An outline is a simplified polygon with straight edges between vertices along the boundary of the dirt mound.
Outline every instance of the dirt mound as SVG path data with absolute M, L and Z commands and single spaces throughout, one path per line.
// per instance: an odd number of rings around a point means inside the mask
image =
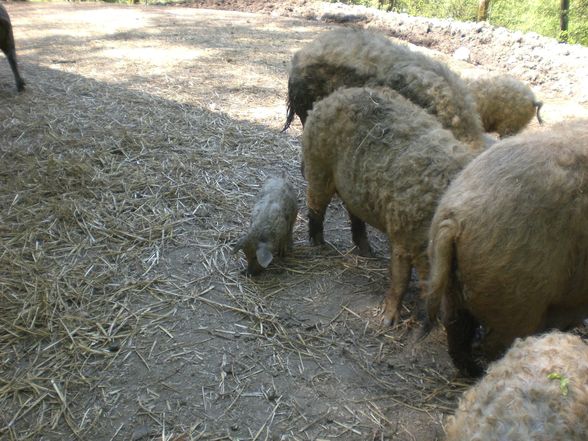
M 466 47 L 470 54 L 469 62 L 493 70 L 509 72 L 518 78 L 552 93 L 584 103 L 588 102 L 588 48 L 578 45 L 561 44 L 557 40 L 532 33 L 515 32 L 485 23 L 480 23 L 409 16 L 405 14 L 390 13 L 371 8 L 334 3 L 294 0 L 285 4 L 263 0 L 195 0 L 193 5 L 198 7 L 226 9 L 271 14 L 275 16 L 298 17 L 330 23 L 354 24 L 379 30 L 397 38 L 451 55 L 460 47 Z

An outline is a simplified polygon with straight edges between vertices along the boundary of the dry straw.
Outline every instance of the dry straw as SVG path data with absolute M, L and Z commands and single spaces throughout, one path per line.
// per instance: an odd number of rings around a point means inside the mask
M 101 415 L 72 415 L 71 400 L 94 383 L 102 369 L 117 358 L 121 347 L 163 312 L 157 309 L 161 298 L 170 299 L 183 289 L 155 270 L 166 249 L 183 242 L 184 237 L 215 247 L 204 262 L 217 276 L 236 263 L 225 245 L 243 230 L 251 198 L 268 172 L 297 169 L 296 148 L 290 139 L 261 126 L 243 123 L 222 114 L 182 103 L 184 97 L 173 97 L 173 88 L 165 90 L 166 99 L 129 88 L 111 86 L 80 76 L 24 63 L 29 85 L 27 93 L 14 97 L 9 89 L 2 92 L 4 104 L 0 110 L 0 211 L 0 409 L 0 437 L 11 439 L 36 438 L 65 421 L 72 433 L 82 436 Z M 256 301 L 251 298 L 244 308 L 226 306 L 274 326 L 256 305 L 254 314 L 247 312 Z M 231 286 L 236 281 L 219 277 Z
M 394 382 L 382 370 L 382 361 L 404 347 L 403 332 L 368 326 L 376 317 L 362 317 L 346 304 L 336 313 L 310 325 L 273 307 L 273 299 L 308 284 L 308 280 L 334 279 L 359 295 L 383 291 L 387 283 L 386 260 L 366 260 L 331 249 L 311 250 L 306 244 L 303 218 L 298 220 L 296 250 L 286 263 L 273 266 L 277 276 L 255 280 L 243 278 L 229 247 L 246 226 L 254 197 L 267 174 L 287 172 L 303 196 L 304 183 L 299 173 L 299 147 L 295 132 L 280 135 L 281 114 L 271 128 L 227 115 L 228 109 L 254 108 L 256 90 L 272 91 L 277 79 L 285 80 L 281 60 L 268 60 L 268 79 L 253 88 L 253 94 L 240 93 L 239 84 L 230 89 L 224 76 L 194 82 L 188 69 L 141 76 L 146 67 L 129 56 L 116 65 L 98 49 L 144 44 L 141 38 L 80 39 L 40 34 L 46 11 L 59 12 L 62 5 L 44 4 L 30 14 L 29 40 L 21 40 L 27 51 L 21 60 L 29 91 L 16 97 L 10 88 L 11 78 L 2 71 L 0 79 L 0 329 L 0 439 L 38 439 L 48 433 L 66 433 L 65 438 L 87 439 L 104 418 L 101 408 L 92 404 L 93 394 L 115 401 L 121 391 L 100 388 L 111 367 L 123 361 L 138 335 L 171 334 L 168 324 L 177 310 L 201 305 L 242 316 L 248 325 L 241 333 L 272 348 L 274 368 L 288 371 L 287 356 L 298 360 L 298 369 L 311 362 L 326 368 L 309 383 L 317 389 L 324 375 L 333 375 L 329 353 L 341 346 L 345 359 L 358 369 L 375 393 L 345 410 L 345 419 L 328 411 L 311 417 L 292 400 L 267 389 L 254 398 L 273 404 L 262 425 L 251 430 L 250 439 L 266 439 L 276 423 L 293 439 L 306 439 L 322 427 L 333 427 L 343 438 L 374 430 L 378 433 L 411 433 L 411 429 L 389 420 L 391 406 L 427 413 L 450 409 L 460 384 L 452 384 L 443 372 L 412 370 L 411 366 L 396 368 Z M 230 439 L 204 421 L 185 422 L 183 436 L 166 426 L 165 416 L 143 402 L 140 410 L 157 428 L 157 439 Z M 190 246 L 202 270 L 196 277 L 175 273 L 161 264 L 171 251 Z M 231 412 L 245 393 L 244 388 L 222 389 L 230 379 L 242 385 L 260 368 L 244 359 L 244 368 L 235 373 L 223 362 L 229 375 L 219 378 L 219 388 L 231 398 L 224 413 Z M 150 45 L 164 50 L 180 39 L 196 38 L 197 33 L 181 33 L 174 21 L 173 32 Z M 236 65 L 214 59 L 202 70 L 217 68 L 240 79 Z M 165 354 L 167 361 L 200 356 L 195 349 Z M 232 337 L 227 329 L 202 328 L 214 339 Z M 150 354 L 158 343 L 156 339 L 142 362 L 151 369 Z M 65 15 L 60 27 L 76 26 L 76 21 Z M 113 440 L 125 431 L 122 426 L 111 434 Z M 76 5 L 81 10 L 104 7 Z M 322 288 L 319 282 L 308 303 Z M 219 106 L 209 104 L 217 93 Z M 375 247 L 382 253 L 387 244 Z

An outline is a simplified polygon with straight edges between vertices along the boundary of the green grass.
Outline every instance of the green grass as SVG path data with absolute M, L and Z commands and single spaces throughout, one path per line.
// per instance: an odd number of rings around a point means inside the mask
M 532 31 L 542 35 L 555 38 L 570 43 L 588 45 L 588 0 L 571 0 L 569 15 L 569 28 L 567 33 L 561 33 L 559 29 L 559 0 L 523 0 L 515 2 L 511 0 L 492 0 L 489 7 L 488 22 L 493 25 L 526 32 Z M 344 3 L 358 4 L 406 13 L 415 16 L 445 18 L 451 18 L 463 21 L 475 21 L 477 17 L 478 0 L 385 0 L 381 2 L 377 0 L 349 0 Z

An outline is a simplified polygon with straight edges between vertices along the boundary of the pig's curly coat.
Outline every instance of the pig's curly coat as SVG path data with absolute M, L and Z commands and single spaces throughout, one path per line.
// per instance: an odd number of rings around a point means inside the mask
M 270 177 L 264 184 L 259 193 L 257 201 L 253 208 L 250 226 L 246 235 L 240 238 L 232 251 L 236 252 L 241 249 L 245 254 L 248 264 L 247 270 L 249 274 L 254 275 L 262 271 L 269 262 L 260 264 L 259 257 L 266 259 L 270 256 L 270 262 L 275 254 L 280 257 L 284 257 L 292 244 L 293 229 L 298 211 L 297 195 L 293 187 L 285 177 Z
M 540 116 L 541 102 L 537 100 L 531 88 L 526 84 L 509 75 L 486 75 L 465 80 L 474 98 L 485 132 L 496 132 L 502 138 L 516 134 L 523 130 L 535 116 L 542 123 Z
M 297 113 L 304 126 L 308 112 L 315 102 L 325 97 L 340 87 L 368 86 L 373 87 L 383 86 L 392 88 L 411 101 L 437 117 L 444 127 L 450 129 L 458 140 L 477 146 L 483 146 L 483 128 L 473 98 L 462 79 L 441 62 L 414 51 L 405 45 L 394 43 L 382 35 L 363 30 L 345 29 L 338 29 L 323 34 L 297 52 L 293 57 L 289 74 L 288 89 L 288 115 L 284 130 L 288 127 Z
M 432 222 L 430 234 L 431 275 L 427 301 L 428 319 L 434 320 L 440 312 L 447 331 L 449 351 L 455 363 L 464 373 L 479 374 L 481 366 L 473 360 L 472 345 L 478 323 L 488 331 L 481 342 L 482 351 L 490 360 L 498 358 L 514 339 L 553 328 L 564 329 L 580 324 L 588 315 L 588 120 L 578 120 L 553 126 L 549 129 L 520 134 L 506 139 L 482 153 L 457 176 L 441 200 Z
M 390 269 L 392 284 L 385 302 L 384 317 L 386 324 L 398 319 L 399 308 L 409 280 L 411 266 L 415 266 L 422 281 L 427 279 L 428 269 L 427 255 L 428 229 L 438 201 L 452 179 L 478 152 L 456 140 L 450 131 L 443 128 L 437 119 L 389 88 L 341 88 L 316 104 L 307 119 L 302 138 L 305 175 L 308 181 L 307 202 L 309 209 L 309 232 L 313 243 L 321 243 L 324 215 L 332 196 L 337 192 L 351 214 L 386 233 L 392 246 Z
M 448 418 L 446 441 L 583 441 L 588 440 L 588 345 L 578 336 L 557 332 L 541 336 L 518 339 L 502 359 L 492 364 L 481 381 L 464 394 L 454 416 Z

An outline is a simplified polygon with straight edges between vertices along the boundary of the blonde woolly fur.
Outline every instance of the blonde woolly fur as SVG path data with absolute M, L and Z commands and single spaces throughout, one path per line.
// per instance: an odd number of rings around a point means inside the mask
M 463 395 L 454 417 L 449 417 L 446 428 L 447 441 L 588 441 L 588 345 L 578 336 L 557 332 L 553 332 L 542 336 L 516 340 L 512 347 L 502 359 L 492 364 L 481 381 Z
M 517 134 L 526 127 L 535 115 L 541 125 L 540 110 L 543 104 L 536 99 L 535 95 L 528 85 L 509 75 L 486 75 L 479 77 L 465 80 L 475 100 L 485 132 L 497 132 L 501 138 Z
M 304 126 L 308 112 L 315 102 L 325 97 L 340 87 L 377 86 L 390 87 L 431 114 L 436 116 L 444 127 L 450 129 L 456 138 L 477 147 L 483 146 L 483 129 L 472 97 L 462 79 L 441 62 L 414 51 L 404 45 L 394 43 L 382 35 L 363 30 L 351 29 L 338 29 L 323 34 L 296 53 L 292 59 L 288 84 L 288 115 L 284 130 L 289 127 L 296 113 Z
M 6 56 L 13 73 L 15 79 L 17 90 L 20 92 L 25 89 L 25 82 L 22 78 L 19 72 L 16 57 L 15 43 L 14 41 L 13 30 L 9 15 L 5 7 L 0 3 L 0 50 L 2 50 Z
M 433 320 L 440 314 L 447 331 L 449 351 L 456 366 L 466 374 L 475 375 L 482 370 L 472 355 L 472 344 L 477 325 L 482 325 L 487 332 L 481 342 L 482 353 L 490 360 L 496 359 L 516 338 L 555 328 L 564 330 L 579 324 L 588 316 L 588 119 L 557 124 L 548 130 L 520 134 L 501 141 L 477 157 L 457 176 L 441 200 L 431 224 L 429 253 L 431 265 L 430 282 L 426 300 L 429 319 Z
M 285 256 L 292 244 L 292 233 L 298 210 L 297 197 L 292 185 L 283 177 L 271 177 L 266 181 L 258 195 L 258 199 L 252 210 L 252 218 L 248 233 L 239 240 L 234 248 L 234 252 L 243 249 L 248 263 L 247 273 L 253 275 L 258 274 L 269 265 L 275 254 L 281 257 Z
M 351 217 L 368 223 L 386 233 L 391 246 L 390 272 L 392 283 L 384 303 L 384 322 L 388 324 L 399 319 L 399 309 L 409 281 L 411 267 L 415 266 L 421 281 L 426 281 L 428 272 L 427 250 L 428 230 L 437 202 L 452 179 L 479 151 L 457 141 L 450 131 L 443 128 L 437 119 L 393 90 L 385 88 L 342 88 L 315 104 L 307 119 L 302 138 L 309 213 L 309 236 L 314 245 L 323 243 L 323 224 L 325 212 L 333 195 L 338 192 Z M 354 234 L 353 241 L 361 248 L 361 239 Z

